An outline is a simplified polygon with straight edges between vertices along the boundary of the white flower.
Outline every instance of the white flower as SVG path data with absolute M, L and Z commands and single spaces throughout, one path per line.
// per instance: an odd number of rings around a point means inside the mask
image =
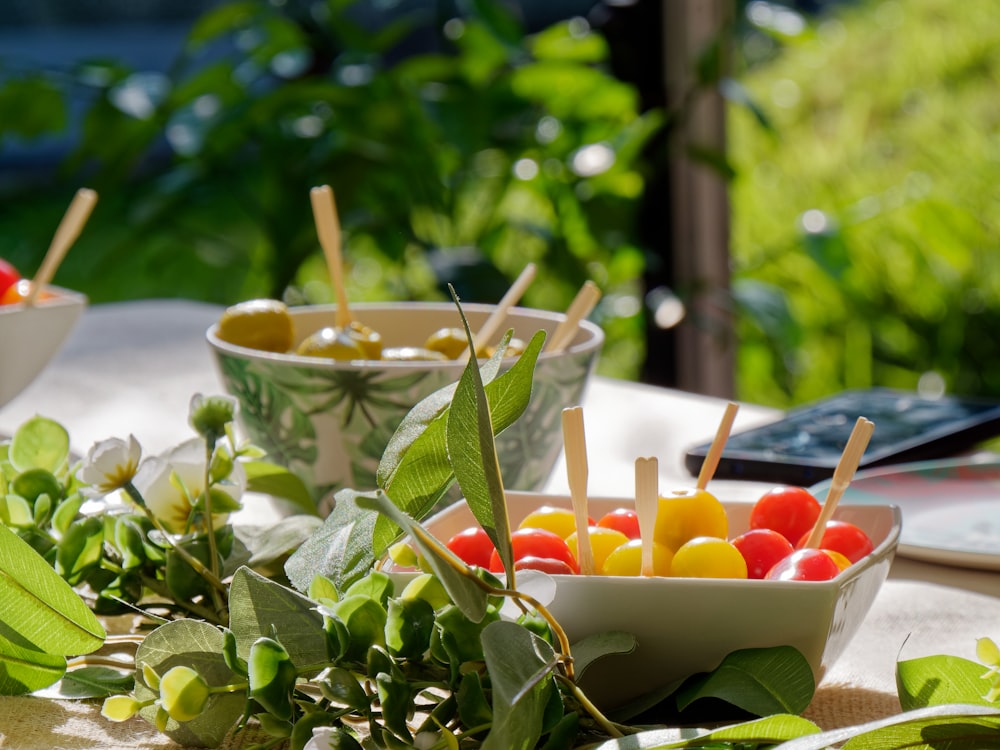
M 181 444 L 161 456 L 147 459 L 136 476 L 134 483 L 149 510 L 160 520 L 166 530 L 172 533 L 182 533 L 186 531 L 193 504 L 204 493 L 206 466 L 205 443 L 200 439 L 194 439 Z M 235 501 L 239 501 L 246 487 L 246 473 L 239 461 L 233 463 L 232 471 L 226 479 L 214 485 L 213 490 L 224 492 Z M 213 524 L 220 525 L 226 522 L 226 514 L 213 514 Z
M 106 495 L 122 488 L 134 478 L 138 470 L 141 457 L 141 446 L 132 434 L 127 441 L 115 437 L 95 443 L 88 452 L 86 459 L 77 476 L 80 481 L 88 486 L 83 489 L 84 494 L 94 497 Z

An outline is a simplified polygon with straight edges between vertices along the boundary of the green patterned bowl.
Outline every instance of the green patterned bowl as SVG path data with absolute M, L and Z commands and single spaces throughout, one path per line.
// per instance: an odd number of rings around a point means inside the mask
M 385 446 L 404 416 L 424 397 L 458 380 L 464 365 L 457 361 L 342 361 L 260 351 L 227 343 L 217 338 L 215 325 L 206 334 L 225 388 L 239 401 L 239 422 L 250 439 L 268 452 L 269 459 L 286 466 L 303 478 L 318 500 L 339 488 L 374 489 L 377 467 Z M 542 352 L 536 365 L 532 398 L 522 418 L 496 438 L 505 487 L 515 490 L 537 490 L 545 484 L 562 448 L 561 409 L 578 404 L 605 338 L 601 329 L 585 319 L 567 349 L 557 353 Z M 352 316 L 381 334 L 385 347 L 420 346 L 433 331 L 462 324 L 453 303 L 400 302 L 352 305 Z M 550 337 L 565 316 L 561 313 L 518 307 L 511 309 L 500 332 L 512 328 L 515 336 L 526 341 L 540 329 Z M 326 325 L 333 325 L 335 305 L 291 307 L 296 343 Z M 462 304 L 472 330 L 478 330 L 495 306 L 482 304 Z

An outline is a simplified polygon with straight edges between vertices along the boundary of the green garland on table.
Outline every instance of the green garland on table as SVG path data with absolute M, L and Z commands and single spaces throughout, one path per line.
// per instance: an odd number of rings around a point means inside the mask
M 733 653 L 713 675 L 696 675 L 655 699 L 678 708 L 695 698 L 720 698 L 761 718 L 702 731 L 626 725 L 635 713 L 609 718 L 591 703 L 576 681 L 593 660 L 634 647 L 632 635 L 609 632 L 572 645 L 545 607 L 516 585 L 464 565 L 414 519 L 426 517 L 456 479 L 477 519 L 489 532 L 508 570 L 513 557 L 493 436 L 520 416 L 530 397 L 533 368 L 545 336 L 537 333 L 512 369 L 499 372 L 509 333 L 493 358 L 481 368 L 470 362 L 459 382 L 415 407 L 385 453 L 377 492 L 341 491 L 331 518 L 320 521 L 299 482 L 233 436 L 234 403 L 226 397 L 193 398 L 190 421 L 199 437 L 175 452 L 143 461 L 135 438 L 98 442 L 81 465 L 71 465 L 68 434 L 59 424 L 38 416 L 23 425 L 0 451 L 0 694 L 37 693 L 104 699 L 102 714 L 115 722 L 141 716 L 182 745 L 213 747 L 253 718 L 273 740 L 259 746 L 300 748 L 566 748 L 591 746 L 606 750 L 683 747 L 812 749 L 925 747 L 974 748 L 1000 742 L 1000 652 L 990 639 L 980 639 L 977 657 L 991 668 L 947 656 L 900 662 L 898 672 L 903 714 L 891 720 L 826 734 L 798 715 L 813 697 L 812 672 L 795 649 L 764 649 Z M 242 534 L 226 518 L 240 507 L 244 490 L 261 489 L 296 501 L 302 510 L 263 534 Z M 132 671 L 93 656 L 117 638 L 107 634 L 98 616 L 134 612 L 157 626 L 139 638 Z M 387 554 L 424 569 L 399 583 L 375 564 Z M 411 545 L 394 544 L 405 533 Z

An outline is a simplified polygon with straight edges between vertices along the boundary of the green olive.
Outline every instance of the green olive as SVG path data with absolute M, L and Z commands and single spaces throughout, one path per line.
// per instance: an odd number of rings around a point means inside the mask
M 309 336 L 301 342 L 296 351 L 298 355 L 314 357 L 320 357 L 341 360 L 358 360 L 367 359 L 367 355 L 358 341 L 342 329 L 331 327 L 325 327 Z
M 442 328 L 432 333 L 426 340 L 423 347 L 429 350 L 439 352 L 449 359 L 456 359 L 464 353 L 468 347 L 468 341 L 464 330 L 460 328 Z

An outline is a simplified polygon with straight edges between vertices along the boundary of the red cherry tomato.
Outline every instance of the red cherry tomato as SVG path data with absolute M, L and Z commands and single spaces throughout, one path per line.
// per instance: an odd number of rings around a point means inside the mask
M 541 571 L 550 574 L 561 574 L 570 575 L 574 574 L 574 570 L 565 562 L 558 559 L 529 556 L 525 556 L 515 562 L 515 570 L 522 570 L 529 569 Z
M 874 546 L 872 541 L 865 532 L 855 525 L 848 522 L 837 520 L 830 520 L 827 524 L 818 546 L 823 549 L 839 552 L 854 563 L 871 553 Z M 810 532 L 807 531 L 798 541 L 796 548 L 800 549 L 805 545 Z
M 630 508 L 619 507 L 601 517 L 597 522 L 597 526 L 612 529 L 620 532 L 630 539 L 636 539 L 640 538 L 640 531 L 639 527 L 638 516 L 635 510 Z
M 0 297 L 11 286 L 21 279 L 21 275 L 12 264 L 0 258 Z
M 485 530 L 477 526 L 467 528 L 451 537 L 446 544 L 448 549 L 470 566 L 478 566 L 482 568 L 488 568 L 490 561 L 490 556 L 494 550 L 494 545 Z
M 511 533 L 511 538 L 515 563 L 519 560 L 526 557 L 548 558 L 565 562 L 575 574 L 579 572 L 579 567 L 566 542 L 556 533 L 544 529 L 522 528 Z M 489 570 L 496 573 L 504 571 L 498 554 L 495 549 L 491 555 L 489 563 Z
M 747 564 L 748 578 L 753 579 L 762 579 L 775 565 L 794 551 L 790 542 L 780 533 L 771 529 L 758 528 L 749 530 L 733 539 L 732 543 L 742 554 Z
M 805 488 L 790 486 L 779 486 L 768 491 L 756 502 L 751 512 L 749 525 L 750 529 L 767 528 L 780 532 L 793 546 L 806 533 L 811 530 L 821 510 L 820 502 Z
M 32 288 L 32 282 L 27 279 L 21 279 L 11 285 L 4 291 L 0 295 L 0 305 L 7 305 L 20 303 L 25 301 L 30 295 Z M 42 300 L 53 299 L 56 295 L 43 287 L 35 299 Z
M 776 564 L 765 576 L 766 580 L 823 581 L 832 579 L 841 572 L 841 568 L 831 556 L 821 549 L 810 548 L 795 551 Z

